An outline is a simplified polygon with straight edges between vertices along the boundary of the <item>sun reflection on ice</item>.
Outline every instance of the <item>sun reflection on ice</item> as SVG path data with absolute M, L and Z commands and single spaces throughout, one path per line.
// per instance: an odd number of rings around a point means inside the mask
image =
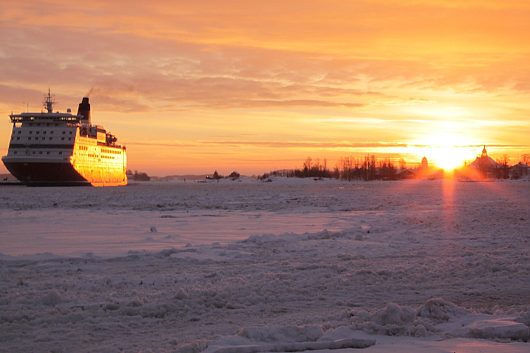
M 444 171 L 444 177 L 442 180 L 442 198 L 443 206 L 442 210 L 443 214 L 443 226 L 446 231 L 450 233 L 454 232 L 455 219 L 454 208 L 455 186 L 456 179 L 454 177 L 454 173 L 451 171 Z

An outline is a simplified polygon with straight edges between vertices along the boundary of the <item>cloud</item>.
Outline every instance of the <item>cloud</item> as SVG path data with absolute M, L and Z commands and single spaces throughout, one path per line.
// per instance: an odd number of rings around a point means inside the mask
M 194 143 L 187 143 L 166 141 L 160 142 L 148 142 L 132 141 L 127 144 L 134 145 L 156 146 L 163 147 L 210 147 L 219 146 L 242 147 L 254 147 L 277 148 L 306 148 L 310 149 L 319 148 L 329 149 L 342 148 L 382 148 L 407 147 L 407 144 L 403 143 L 373 142 L 337 142 L 315 141 L 255 141 L 233 140 L 227 140 L 223 141 L 197 141 Z
M 415 2 L 358 2 L 354 5 L 313 3 L 301 11 L 298 5 L 275 2 L 266 6 L 237 1 L 226 11 L 206 2 L 183 2 L 178 7 L 163 1 L 153 6 L 125 7 L 122 2 L 54 2 L 4 5 L 1 39 L 4 44 L 0 58 L 0 73 L 9 87 L 74 87 L 75 96 L 81 96 L 92 86 L 103 98 L 106 109 L 128 109 L 145 112 L 150 107 L 172 109 L 176 107 L 203 108 L 259 108 L 332 107 L 353 108 L 382 105 L 391 100 L 407 100 L 408 90 L 457 88 L 462 90 L 496 92 L 501 86 L 526 95 L 530 73 L 525 64 L 527 56 L 509 46 L 498 52 L 498 44 L 492 42 L 488 53 L 470 46 L 462 47 L 459 39 L 479 16 L 486 33 L 477 33 L 478 38 L 489 41 L 487 24 L 497 25 L 492 11 L 477 4 L 464 8 L 446 8 L 440 1 L 422 5 Z M 440 29 L 428 20 L 444 21 L 437 11 L 446 11 L 457 18 L 443 32 L 459 50 L 450 49 L 437 55 L 440 49 L 434 44 L 426 46 L 427 52 L 409 51 L 406 43 L 425 43 L 438 40 Z M 511 35 L 523 43 L 529 42 L 519 30 L 527 25 L 521 22 L 520 7 L 503 6 L 502 11 L 513 17 L 516 28 Z M 396 55 L 392 45 L 379 45 L 397 33 L 402 55 Z M 408 21 L 411 6 L 415 7 L 413 30 L 403 32 L 401 21 Z M 62 21 L 56 21 L 56 13 L 62 13 Z M 477 16 L 469 16 L 469 11 L 477 10 Z M 426 38 L 417 38 L 418 33 L 426 33 Z M 297 21 L 292 20 L 292 12 L 297 13 Z M 512 30 L 511 22 L 504 31 Z
M 123 0 L 61 1 L 5 1 L 0 4 L 0 103 L 3 109 L 22 106 L 25 101 L 38 107 L 48 86 L 54 91 L 60 104 L 75 104 L 88 93 L 99 111 L 110 117 L 120 113 L 137 113 L 134 121 L 157 120 L 142 132 L 146 140 L 169 134 L 213 141 L 219 132 L 228 134 L 227 140 L 236 141 L 245 133 L 255 133 L 263 148 L 279 149 L 270 136 L 285 138 L 287 148 L 327 148 L 317 140 L 346 140 L 401 141 L 421 130 L 428 134 L 436 132 L 429 117 L 436 116 L 438 120 L 464 118 L 458 115 L 444 116 L 444 106 L 458 106 L 468 113 L 465 118 L 478 121 L 473 132 L 482 140 L 522 145 L 530 132 L 528 124 L 530 81 L 530 5 L 523 1 L 500 2 L 491 0 L 458 2 L 409 0 L 309 1 L 270 1 L 226 0 L 222 6 L 212 1 L 162 1 L 138 2 L 133 6 Z M 138 127 L 127 125 L 123 135 L 139 136 Z M 347 143 L 337 143 L 337 148 L 355 148 Z M 295 142 L 313 138 L 317 142 Z

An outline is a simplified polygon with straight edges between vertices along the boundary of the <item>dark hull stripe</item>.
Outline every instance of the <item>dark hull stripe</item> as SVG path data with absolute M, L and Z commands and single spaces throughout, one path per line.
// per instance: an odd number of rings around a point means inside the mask
M 73 166 L 70 162 L 15 162 L 3 160 L 6 167 L 16 178 L 24 184 L 32 186 L 57 186 L 75 186 L 79 185 L 108 186 L 119 186 L 127 184 L 127 180 L 124 167 L 115 165 L 105 165 L 95 166 L 90 164 Z
M 28 163 L 18 162 L 4 162 L 7 169 L 20 181 L 25 184 L 32 185 L 90 185 L 90 183 L 77 172 L 70 163 L 60 163 L 32 162 Z

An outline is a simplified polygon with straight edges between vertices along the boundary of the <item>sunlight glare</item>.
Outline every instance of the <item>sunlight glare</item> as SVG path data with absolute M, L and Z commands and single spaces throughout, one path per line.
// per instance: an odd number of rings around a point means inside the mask
M 472 137 L 459 127 L 458 123 L 449 121 L 444 121 L 431 133 L 427 134 L 418 141 L 419 148 L 415 152 L 419 158 L 426 156 L 430 164 L 448 171 L 452 171 L 464 165 L 465 161 L 475 158 L 476 149 L 472 146 L 477 144 Z

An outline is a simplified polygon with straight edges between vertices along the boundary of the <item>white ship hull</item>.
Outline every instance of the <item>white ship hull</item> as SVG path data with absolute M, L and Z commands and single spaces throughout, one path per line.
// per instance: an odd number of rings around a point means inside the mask
M 83 121 L 83 115 L 50 113 L 23 113 L 19 115 L 12 115 L 13 127 L 8 153 L 2 160 L 8 170 L 21 182 L 28 185 L 81 185 L 104 186 L 119 186 L 127 184 L 126 170 L 127 166 L 126 149 L 122 146 L 116 145 L 114 136 L 107 133 L 102 127 L 90 125 L 89 119 Z M 88 98 L 84 98 L 83 102 L 88 106 L 88 111 L 84 113 L 89 117 L 89 109 Z

